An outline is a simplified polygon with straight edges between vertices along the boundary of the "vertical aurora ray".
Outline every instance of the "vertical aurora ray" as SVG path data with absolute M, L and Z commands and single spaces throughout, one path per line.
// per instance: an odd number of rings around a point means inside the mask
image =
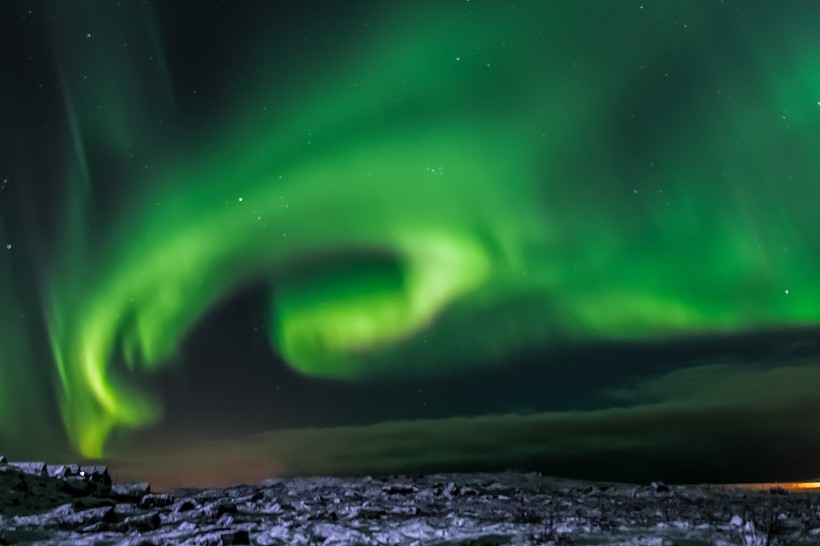
M 182 146 L 184 128 L 151 127 L 156 97 L 168 95 L 165 67 L 157 70 L 147 91 L 137 93 L 126 82 L 145 78 L 141 71 L 120 79 L 106 72 L 116 61 L 97 50 L 90 61 L 101 75 L 102 118 L 93 117 L 91 94 L 73 103 L 81 121 L 74 137 L 105 144 L 104 152 L 125 161 L 134 148 L 152 159 L 151 168 L 118 170 L 132 200 L 112 218 L 96 208 L 88 223 L 104 234 L 70 240 L 52 278 L 49 312 L 51 339 L 62 387 L 62 407 L 68 432 L 84 455 L 99 455 L 113 427 L 144 425 L 160 417 L 160 405 L 136 379 L 171 363 L 184 337 L 209 309 L 245 285 L 270 284 L 272 345 L 294 369 L 308 375 L 355 381 L 384 374 L 443 373 L 454 366 L 497 365 L 516 348 L 570 339 L 635 338 L 815 323 L 820 293 L 812 276 L 820 261 L 812 250 L 820 240 L 810 202 L 817 202 L 820 112 L 806 105 L 820 89 L 810 77 L 813 60 L 783 43 L 779 52 L 792 62 L 774 76 L 762 68 L 748 76 L 755 85 L 723 79 L 733 61 L 709 57 L 711 8 L 671 7 L 667 17 L 690 20 L 694 35 L 669 37 L 668 25 L 602 2 L 593 10 L 531 2 L 515 10 L 484 3 L 464 8 L 427 4 L 424 23 L 398 9 L 362 39 L 361 51 L 347 59 L 326 60 L 296 74 L 298 94 L 282 98 L 274 116 L 255 97 L 269 97 L 282 74 L 266 75 L 265 47 L 233 88 L 243 90 L 213 122 L 210 133 Z M 669 60 L 681 45 L 702 50 L 703 67 L 675 66 Z M 732 91 L 730 100 L 709 90 L 690 100 L 681 94 L 703 79 Z M 642 110 L 643 100 L 682 107 L 682 118 L 663 108 Z M 619 45 L 613 50 L 592 48 L 579 36 Z M 785 108 L 793 125 L 781 124 Z
M 1 215 L 0 217 L 0 278 L 0 368 L 2 375 L 0 382 L 0 444 L 10 456 L 33 457 L 41 450 L 56 452 L 65 441 L 64 436 L 54 431 L 52 424 L 56 412 L 50 400 L 53 393 L 43 387 L 43 370 L 32 364 L 47 356 L 47 351 L 39 350 L 35 334 L 37 318 L 28 305 L 31 299 L 26 292 L 26 286 L 18 280 L 14 261 L 21 258 L 15 255 L 20 245 L 11 244 Z M 25 443 L 19 443 L 20 438 L 26 439 Z M 0 200 L 7 196 L 0 193 Z
M 3 348 L 0 358 L 0 367 L 4 374 L 4 380 L 0 382 L 0 415 L 12 415 L 19 401 L 19 396 L 15 393 L 22 385 L 31 386 L 31 377 L 26 372 L 26 365 L 28 346 L 28 340 L 21 325 L 22 308 L 15 295 L 14 277 L 11 270 L 9 252 L 6 235 L 2 222 L 0 222 L 0 241 L 4 252 L 0 261 L 0 318 L 4 326 L 0 332 L 0 344 Z M 22 431 L 23 422 L 0 418 L 0 439 L 18 437 Z

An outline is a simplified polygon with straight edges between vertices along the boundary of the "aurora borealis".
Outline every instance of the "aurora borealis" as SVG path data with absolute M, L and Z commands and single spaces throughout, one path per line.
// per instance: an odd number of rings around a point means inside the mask
M 536 465 L 566 473 L 629 474 L 627 459 L 661 474 L 712 479 L 783 479 L 817 471 L 811 460 L 770 449 L 732 473 L 710 465 L 703 453 L 733 453 L 761 431 L 801 452 L 817 445 L 818 307 L 820 168 L 820 8 L 798 2 L 775 6 L 762 2 L 539 2 L 261 3 L 15 0 L 5 7 L 0 106 L 4 127 L 0 198 L 0 452 L 14 456 L 156 457 L 155 445 L 189 454 L 201 444 L 251 448 L 269 472 L 362 472 L 383 469 Z M 724 423 L 734 434 L 711 434 L 708 423 Z M 786 476 L 769 476 L 787 460 Z M 699 456 L 684 464 L 688 446 Z

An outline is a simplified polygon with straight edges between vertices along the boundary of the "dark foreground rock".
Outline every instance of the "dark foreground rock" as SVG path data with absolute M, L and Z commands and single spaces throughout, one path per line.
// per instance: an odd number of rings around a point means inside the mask
M 820 544 L 820 496 L 816 493 L 791 493 L 784 490 L 756 492 L 699 486 L 672 486 L 656 483 L 644 486 L 584 482 L 546 478 L 536 473 L 458 474 L 372 478 L 304 478 L 273 480 L 223 489 L 187 489 L 153 494 L 147 484 L 111 484 L 105 469 L 83 472 L 79 466 L 68 470 L 0 463 L 0 543 L 133 545 L 188 544 L 195 545 L 272 544 L 507 545 L 542 544 L 620 544 L 662 546 Z

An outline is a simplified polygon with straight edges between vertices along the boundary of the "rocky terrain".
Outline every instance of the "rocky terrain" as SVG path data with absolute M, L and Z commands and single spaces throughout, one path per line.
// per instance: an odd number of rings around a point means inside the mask
M 279 479 L 221 489 L 182 489 L 167 493 L 152 493 L 148 484 L 113 484 L 105 467 L 32 463 L 10 463 L 0 458 L 0 544 L 114 544 L 147 546 L 165 544 L 218 545 L 226 544 L 433 545 L 615 544 L 670 546 L 812 544 L 820 543 L 820 495 L 812 492 L 789 492 L 779 487 L 756 491 L 723 487 L 609 484 L 555 479 L 529 472 L 349 478 L 318 477 Z

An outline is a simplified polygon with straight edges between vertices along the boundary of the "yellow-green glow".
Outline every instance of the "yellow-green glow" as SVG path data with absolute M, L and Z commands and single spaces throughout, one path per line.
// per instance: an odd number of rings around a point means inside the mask
M 403 340 L 423 329 L 454 299 L 465 296 L 478 289 L 487 281 L 491 266 L 485 250 L 466 237 L 463 241 L 454 240 L 451 234 L 430 235 L 419 233 L 405 240 L 404 254 L 396 258 L 406 270 L 397 275 L 395 271 L 381 271 L 378 263 L 350 271 L 331 269 L 321 279 L 296 278 L 293 285 L 285 281 L 272 305 L 279 318 L 272 335 L 274 344 L 291 364 L 303 372 L 327 377 L 350 378 L 376 371 L 367 369 L 366 353 Z

